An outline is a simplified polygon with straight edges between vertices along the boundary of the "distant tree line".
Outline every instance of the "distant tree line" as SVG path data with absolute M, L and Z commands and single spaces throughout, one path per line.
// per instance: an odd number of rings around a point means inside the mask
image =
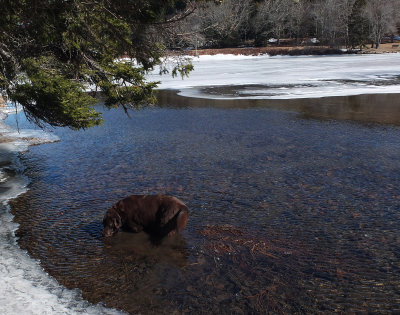
M 296 45 L 305 44 L 316 44 L 327 45 L 334 48 L 344 46 L 350 48 L 358 48 L 368 43 L 377 49 L 385 36 L 392 36 L 399 32 L 400 22 L 400 0 L 225 0 L 221 1 L 207 2 L 199 7 L 195 13 L 181 23 L 175 37 L 170 37 L 168 45 L 172 47 L 190 46 L 195 47 L 234 47 L 242 45 L 250 45 L 263 46 L 271 44 L 281 44 L 282 39 L 291 39 L 291 43 Z

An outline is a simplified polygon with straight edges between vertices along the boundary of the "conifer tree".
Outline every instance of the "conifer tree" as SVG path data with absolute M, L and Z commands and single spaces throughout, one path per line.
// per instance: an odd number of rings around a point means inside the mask
M 350 47 L 354 48 L 358 46 L 362 49 L 362 47 L 367 41 L 369 36 L 368 29 L 368 21 L 365 16 L 364 12 L 366 4 L 366 0 L 356 0 L 353 6 L 351 14 L 349 18 L 349 43 Z
M 12 100 L 21 104 L 28 118 L 39 125 L 66 126 L 77 129 L 90 127 L 101 123 L 101 115 L 93 108 L 97 100 L 84 91 L 90 87 L 100 89 L 105 97 L 105 105 L 110 106 L 122 105 L 125 109 L 153 101 L 153 90 L 156 84 L 145 80 L 145 73 L 158 64 L 163 53 L 162 36 L 168 36 L 167 32 L 172 24 L 190 14 L 193 8 L 189 0 L 111 0 L 0 0 L 0 93 Z M 181 63 L 176 66 L 174 73 L 187 73 L 191 68 L 191 64 Z M 128 57 L 121 63 L 121 56 Z

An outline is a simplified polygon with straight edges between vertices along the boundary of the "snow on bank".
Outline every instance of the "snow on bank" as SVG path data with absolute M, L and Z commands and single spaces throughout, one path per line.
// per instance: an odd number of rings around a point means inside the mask
M 159 89 L 180 89 L 180 95 L 192 97 L 234 99 L 238 98 L 261 99 L 280 99 L 309 98 L 381 93 L 400 93 L 400 54 L 384 54 L 374 55 L 369 55 L 292 56 L 244 56 L 224 55 L 193 57 L 194 70 L 187 79 L 173 78 L 167 75 L 161 76 L 155 71 L 149 75 L 149 80 L 160 81 Z M 230 86 L 229 92 L 225 93 L 204 88 Z
M 15 231 L 19 227 L 14 222 L 8 205 L 8 201 L 27 191 L 28 179 L 22 175 L 22 167 L 19 162 L 18 153 L 27 150 L 29 145 L 57 141 L 57 137 L 39 130 L 22 130 L 18 132 L 5 125 L 4 121 L 9 113 L 15 112 L 15 107 L 0 107 L 0 254 L 0 314 L 12 315 L 17 314 L 89 314 L 120 314 L 117 310 L 108 309 L 101 305 L 93 305 L 84 300 L 78 290 L 68 290 L 60 285 L 41 268 L 39 262 L 29 257 L 27 253 L 19 248 L 15 235 Z

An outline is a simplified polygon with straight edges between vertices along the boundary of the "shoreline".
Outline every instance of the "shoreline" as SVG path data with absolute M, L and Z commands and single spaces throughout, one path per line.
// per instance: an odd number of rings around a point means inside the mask
M 15 233 L 20 226 L 14 221 L 14 216 L 11 212 L 9 202 L 28 191 L 29 179 L 24 175 L 19 155 L 22 152 L 29 150 L 29 146 L 57 141 L 58 138 L 50 137 L 43 131 L 24 129 L 17 131 L 5 123 L 8 116 L 15 113 L 15 109 L 10 107 L 0 97 L 0 102 L 3 101 L 0 107 L 0 250 L 2 254 L 0 258 L 0 273 L 3 283 L 0 287 L 0 313 L 14 315 L 28 312 L 37 315 L 47 313 L 75 315 L 83 313 L 95 315 L 100 314 L 109 314 L 115 315 L 124 313 L 112 308 L 107 308 L 100 304 L 92 304 L 83 298 L 80 289 L 70 290 L 62 286 L 58 281 L 43 270 L 39 260 L 33 258 L 24 250 L 20 247 Z
M 233 55 L 256 56 L 264 55 L 275 56 L 279 55 L 286 56 L 315 55 L 332 55 L 355 54 L 373 54 L 396 53 L 400 53 L 400 48 L 398 43 L 387 43 L 381 44 L 378 49 L 367 47 L 360 51 L 358 49 L 351 51 L 345 49 L 335 48 L 331 48 L 328 46 L 276 46 L 254 47 L 226 48 L 211 48 L 186 50 L 182 53 L 190 56 L 211 55 L 215 55 L 220 54 L 225 55 L 229 54 Z M 180 54 L 174 51 L 169 51 L 168 55 Z

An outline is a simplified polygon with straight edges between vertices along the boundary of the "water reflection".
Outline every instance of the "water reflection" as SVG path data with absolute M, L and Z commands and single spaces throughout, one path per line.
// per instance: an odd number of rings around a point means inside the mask
M 242 109 L 249 108 L 273 108 L 283 110 L 296 111 L 304 118 L 329 119 L 335 119 L 356 121 L 364 123 L 375 123 L 400 125 L 400 98 L 398 94 L 373 94 L 333 97 L 304 99 L 275 100 L 255 99 L 231 99 L 227 100 L 221 99 L 193 98 L 189 98 L 181 96 L 177 96 L 177 91 L 171 90 L 163 90 L 158 93 L 159 104 L 178 108 L 195 107 L 232 108 Z M 225 86 L 221 87 L 213 87 L 213 93 L 228 95 L 237 96 L 237 86 Z M 246 89 L 246 86 L 240 88 Z
M 12 208 L 20 227 L 17 233 L 20 246 L 40 260 L 43 268 L 68 288 L 79 288 L 86 299 L 134 313 L 148 314 L 195 313 L 260 313 L 387 312 L 399 310 L 400 213 L 398 184 L 400 180 L 400 130 L 398 126 L 356 124 L 331 120 L 301 119 L 310 107 L 313 117 L 332 118 L 329 110 L 338 104 L 336 98 L 329 100 L 270 101 L 232 102 L 180 98 L 168 91 L 159 95 L 163 106 L 136 111 L 128 118 L 122 110 L 104 110 L 106 125 L 78 132 L 60 128 L 56 130 L 61 142 L 33 147 L 21 157 L 28 177 L 32 179 L 29 192 L 13 201 Z M 105 212 L 115 201 L 134 193 L 164 193 L 176 195 L 188 205 L 190 213 L 187 228 L 181 237 L 173 238 L 156 245 L 144 234 L 119 233 L 116 237 L 104 241 L 101 236 L 101 223 Z M 372 104 L 376 99 L 375 111 L 379 117 L 382 100 L 390 100 L 392 96 L 362 96 Z M 362 100 L 352 107 L 343 100 L 342 112 L 366 112 Z M 292 109 L 283 112 L 272 108 Z
M 146 233 L 142 233 L 134 234 L 126 232 L 122 232 L 113 237 L 104 239 L 106 256 L 114 256 L 119 257 L 123 256 L 125 260 L 138 261 L 144 260 L 155 261 L 163 261 L 164 264 L 180 267 L 185 267 L 188 254 L 187 244 L 183 236 L 177 235 L 173 237 L 165 238 L 156 242 Z

